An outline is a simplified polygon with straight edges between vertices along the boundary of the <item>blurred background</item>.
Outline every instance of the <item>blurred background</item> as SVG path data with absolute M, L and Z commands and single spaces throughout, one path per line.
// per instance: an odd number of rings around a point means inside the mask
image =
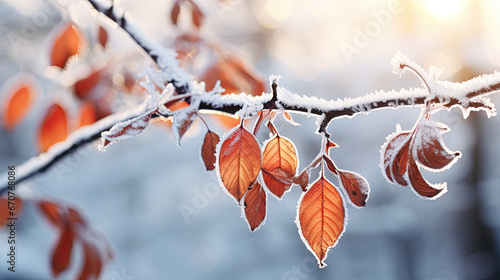
M 340 168 L 358 172 L 370 182 L 371 194 L 366 207 L 358 210 L 348 205 L 348 226 L 338 245 L 330 251 L 326 268 L 318 270 L 316 261 L 300 239 L 295 221 L 297 201 L 302 191 L 295 186 L 280 202 L 269 196 L 266 224 L 254 233 L 250 233 L 237 205 L 220 189 L 214 172 L 206 172 L 199 155 L 205 127 L 198 120 L 178 147 L 174 143 L 170 128 L 163 123 L 152 124 L 138 137 L 110 146 L 104 154 L 96 149 L 97 143 L 86 146 L 48 171 L 20 185 L 18 196 L 30 199 L 48 198 L 77 207 L 93 227 L 108 237 L 116 257 L 101 274 L 102 279 L 421 279 L 429 280 L 460 279 L 500 279 L 500 117 L 488 118 L 484 112 L 473 112 L 465 121 L 458 109 L 436 113 L 432 118 L 448 125 L 452 130 L 443 137 L 450 150 L 462 152 L 462 157 L 450 170 L 437 174 L 424 171 L 424 175 L 431 183 L 448 182 L 448 192 L 436 201 L 421 200 L 408 189 L 395 186 L 385 181 L 380 170 L 380 148 L 397 123 L 410 130 L 420 113 L 419 108 L 404 108 L 396 110 L 384 110 L 334 121 L 329 128 L 332 138 L 340 147 L 332 150 L 332 157 Z M 500 2 L 493 0 L 385 0 L 337 1 L 255 0 L 195 1 L 205 16 L 199 31 L 189 23 L 189 8 L 183 8 L 177 26 L 170 20 L 173 1 L 143 1 L 123 0 L 114 2 L 151 38 L 167 46 L 173 45 L 189 59 L 183 60 L 188 70 L 199 76 L 228 53 L 241 59 L 256 81 L 265 81 L 270 74 L 282 75 L 280 85 L 292 92 L 331 99 L 360 96 L 374 91 L 419 87 L 420 81 L 409 72 L 400 77 L 391 73 L 390 60 L 398 50 L 427 69 L 431 64 L 444 69 L 440 79 L 458 82 L 496 71 L 500 65 Z M 82 100 L 75 98 L 74 83 L 95 69 L 106 69 L 108 82 L 100 86 L 114 91 L 91 100 L 108 106 L 100 111 L 102 116 L 139 104 L 144 97 L 135 85 L 127 86 L 127 81 L 135 81 L 140 70 L 151 62 L 122 31 L 96 15 L 83 1 L 61 0 L 3 0 L 0 4 L 0 100 L 2 104 L 19 80 L 31 79 L 36 100 L 27 115 L 14 129 L 0 129 L 0 166 L 19 165 L 39 152 L 37 141 L 41 120 L 50 103 L 62 103 L 71 118 L 76 119 Z M 2 260 L 0 279 L 51 279 L 50 256 L 58 233 L 28 202 L 19 221 L 17 273 L 10 273 Z M 70 20 L 87 37 L 83 45 L 89 50 L 70 62 L 64 72 L 49 64 L 50 50 L 58 33 Z M 295 128 L 278 117 L 277 126 L 281 133 L 293 140 L 299 151 L 301 171 L 319 151 L 320 138 L 315 132 L 315 119 L 297 115 L 293 118 L 302 125 Z M 79 270 L 82 259 L 77 247 L 68 271 L 59 279 L 72 279 Z M 106 27 L 109 39 L 105 49 L 97 47 L 95 36 L 98 25 Z M 224 122 L 209 118 L 210 127 L 222 134 L 229 129 Z M 6 249 L 7 232 L 0 231 L 0 248 Z M 494 103 L 500 103 L 500 95 L 490 96 Z M 216 55 L 203 53 L 205 49 L 215 50 Z M 181 39 L 186 33 L 196 40 Z M 260 141 L 267 136 L 261 131 Z

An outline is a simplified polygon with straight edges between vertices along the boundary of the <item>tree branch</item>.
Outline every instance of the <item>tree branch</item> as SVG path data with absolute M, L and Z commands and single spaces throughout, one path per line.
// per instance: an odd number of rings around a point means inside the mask
M 188 94 L 192 97 L 200 100 L 198 109 L 207 112 L 222 112 L 232 114 L 238 113 L 247 106 L 259 107 L 261 109 L 286 110 L 290 112 L 317 115 L 320 119 L 317 132 L 324 133 L 328 138 L 327 127 L 334 118 L 351 117 L 361 113 L 367 114 L 380 109 L 406 107 L 422 107 L 432 105 L 439 108 L 446 108 L 459 107 L 465 112 L 472 110 L 485 110 L 489 116 L 496 114 L 494 106 L 485 96 L 500 90 L 500 74 L 496 73 L 488 75 L 484 75 L 463 83 L 454 83 L 437 81 L 438 74 L 431 71 L 429 75 L 417 64 L 398 53 L 393 61 L 394 72 L 400 74 L 408 68 L 415 72 L 423 81 L 427 88 L 421 88 L 387 92 L 380 91 L 352 99 L 325 100 L 315 97 L 299 96 L 279 86 L 278 79 L 272 77 L 272 93 L 264 93 L 260 96 L 252 96 L 245 94 L 230 94 L 222 95 L 217 93 L 195 92 L 194 88 L 199 85 L 187 72 L 178 65 L 175 51 L 164 48 L 150 41 L 139 32 L 137 28 L 126 20 L 124 15 L 118 16 L 113 7 L 106 8 L 93 0 L 88 0 L 94 8 L 119 25 L 157 64 L 161 71 L 161 75 L 175 87 L 177 94 Z M 84 127 L 74 132 L 63 142 L 56 144 L 46 152 L 25 162 L 17 168 L 16 183 L 21 182 L 47 170 L 62 159 L 84 145 L 100 138 L 102 133 L 111 129 L 114 125 L 134 118 L 142 113 L 137 107 L 127 111 L 111 115 L 89 126 Z M 0 180 L 0 195 L 7 190 L 7 176 L 3 175 Z M 168 112 L 157 113 L 152 117 L 170 117 L 174 113 Z

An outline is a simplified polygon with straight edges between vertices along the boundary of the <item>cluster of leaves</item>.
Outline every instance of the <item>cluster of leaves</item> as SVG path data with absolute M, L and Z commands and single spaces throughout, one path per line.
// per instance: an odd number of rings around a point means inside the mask
M 105 264 L 113 259 L 113 253 L 110 245 L 104 236 L 92 229 L 88 223 L 76 209 L 55 201 L 30 199 L 25 200 L 17 196 L 15 202 L 15 216 L 18 217 L 22 214 L 26 204 L 30 204 L 34 205 L 52 226 L 59 232 L 57 241 L 52 250 L 51 267 L 53 277 L 57 278 L 64 272 L 69 270 L 71 265 L 72 253 L 79 244 L 82 248 L 82 267 L 76 279 L 98 279 Z M 4 195 L 0 199 L 0 226 L 6 225 L 9 217 L 12 217 L 8 203 L 9 201 Z

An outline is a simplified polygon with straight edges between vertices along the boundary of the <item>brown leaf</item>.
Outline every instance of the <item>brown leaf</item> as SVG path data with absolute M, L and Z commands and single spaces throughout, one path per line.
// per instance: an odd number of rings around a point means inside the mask
M 53 251 L 52 258 L 52 272 L 54 277 L 57 278 L 59 274 L 67 269 L 71 259 L 71 252 L 73 245 L 75 234 L 68 222 L 63 228 L 58 242 L 55 247 Z
M 39 207 L 48 219 L 53 225 L 59 227 L 62 223 L 62 219 L 60 211 L 60 207 L 55 203 L 48 201 L 40 201 L 38 204 Z
M 419 161 L 423 166 L 431 170 L 438 171 L 446 168 L 450 166 L 461 156 L 460 152 L 451 152 L 444 144 L 441 135 L 449 130 L 444 124 L 437 123 L 436 125 L 430 125 L 422 124 L 417 126 L 415 138 L 419 139 L 421 141 L 416 141 L 413 149 L 416 153 L 417 157 L 415 159 Z
M 65 66 L 69 58 L 79 53 L 80 51 L 80 45 L 82 45 L 82 36 L 78 30 L 74 25 L 70 23 L 66 27 L 61 34 L 59 34 L 54 43 L 52 47 L 50 58 L 50 62 L 52 66 L 56 66 L 63 69 Z
M 106 29 L 104 27 L 100 26 L 99 27 L 98 36 L 99 42 L 103 48 L 107 48 L 106 47 L 108 40 L 108 33 Z
M 244 208 L 246 220 L 249 226 L 251 231 L 255 231 L 261 224 L 264 220 L 266 216 L 266 209 L 267 195 L 263 187 L 257 182 L 247 192 L 244 198 Z
M 324 155 L 326 156 L 323 156 L 323 160 L 326 162 L 327 166 L 327 167 L 334 175 L 338 175 L 337 168 L 334 163 L 332 159 L 328 156 Z
M 176 25 L 177 25 L 179 19 L 180 11 L 180 1 L 175 1 L 171 11 L 170 18 L 173 24 Z
M 98 279 L 101 272 L 102 262 L 100 254 L 95 246 L 88 242 L 83 242 L 84 266 L 83 264 L 82 270 L 78 278 L 80 280 L 85 280 Z
M 215 169 L 216 157 L 215 155 L 216 151 L 216 147 L 220 140 L 218 134 L 209 130 L 208 130 L 204 138 L 204 139 L 201 150 L 201 156 L 207 170 L 211 170 Z
M 54 104 L 49 107 L 42 123 L 39 133 L 39 147 L 40 151 L 45 152 L 54 144 L 65 140 L 68 134 L 68 128 L 67 119 L 65 111 L 59 104 Z
M 204 19 L 204 14 L 198 6 L 197 4 L 196 4 L 192 1 L 190 1 L 192 9 L 192 21 L 195 27 L 198 29 L 201 27 L 202 22 Z
M 326 153 L 329 154 L 329 151 L 331 148 L 338 147 L 338 145 L 330 140 L 330 139 L 327 138 L 327 140 L 325 150 Z
M 92 124 L 97 120 L 97 117 L 94 105 L 90 102 L 84 102 L 81 107 L 79 115 L 79 125 L 77 126 L 81 127 Z
M 82 99 L 82 100 L 86 99 L 96 86 L 103 77 L 103 73 L 102 70 L 96 70 L 92 72 L 88 76 L 77 81 L 73 86 L 74 92 L 78 98 Z
M 443 194 L 447 192 L 446 183 L 442 184 L 434 185 L 429 184 L 422 176 L 415 161 L 411 160 L 410 159 L 408 169 L 408 175 L 410 183 L 413 188 L 418 195 L 431 199 L 435 199 L 439 197 Z
M 263 172 L 263 177 L 266 187 L 275 195 L 280 199 L 283 195 L 290 187 L 297 171 L 298 159 L 295 148 L 292 142 L 286 138 L 277 135 L 266 143 L 264 148 L 262 170 L 266 170 L 268 172 Z
M 255 137 L 241 125 L 231 131 L 228 137 L 222 143 L 218 157 L 219 174 L 223 184 L 230 194 L 235 198 L 237 202 L 240 202 L 243 196 L 251 185 L 255 182 L 262 165 L 262 157 L 259 145 Z
M 383 163 L 385 174 L 390 182 L 398 184 L 402 186 L 406 186 L 407 184 L 402 175 L 401 170 L 406 170 L 406 165 L 408 160 L 408 156 L 410 136 L 410 132 L 399 132 L 390 135 L 386 141 L 385 148 L 383 156 Z M 406 161 L 405 158 L 405 152 L 406 154 Z
M 355 206 L 360 207 L 364 207 L 368 198 L 370 190 L 369 185 L 365 178 L 354 172 L 346 171 L 342 170 L 338 170 L 338 174 L 339 180 L 349 197 L 351 202 Z
M 12 130 L 27 114 L 33 102 L 34 97 L 32 92 L 33 90 L 31 85 L 27 84 L 22 84 L 6 99 L 6 109 L 3 116 L 3 124 L 6 130 Z
M 293 178 L 293 183 L 299 185 L 302 189 L 304 192 L 308 189 L 307 188 L 309 181 L 309 175 L 310 169 L 306 168 L 297 176 Z
M 308 248 L 315 256 L 318 261 L 320 268 L 326 267 L 324 261 L 330 248 L 335 246 L 345 228 L 345 224 L 346 216 L 344 204 L 340 195 L 334 186 L 325 178 L 322 176 L 314 182 L 307 192 L 303 193 L 299 201 L 298 218 L 297 218 L 299 230 L 302 240 Z

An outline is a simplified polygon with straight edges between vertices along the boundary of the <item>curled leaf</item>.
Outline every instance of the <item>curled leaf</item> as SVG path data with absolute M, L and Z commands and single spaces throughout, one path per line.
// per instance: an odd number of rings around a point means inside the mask
M 240 202 L 243 196 L 251 185 L 255 182 L 262 165 L 262 158 L 260 148 L 258 143 L 254 136 L 241 125 L 229 132 L 229 136 L 222 142 L 218 155 L 218 170 L 222 183 L 231 195 L 235 198 L 237 202 Z
M 447 192 L 447 188 L 446 183 L 433 185 L 428 183 L 421 174 L 415 161 L 411 160 L 408 167 L 408 177 L 411 185 L 415 192 L 421 196 L 430 199 L 435 199 Z
M 334 186 L 325 178 L 322 176 L 314 182 L 307 192 L 303 193 L 299 201 L 297 223 L 302 240 L 317 259 L 320 268 L 326 267 L 324 261 L 330 248 L 335 246 L 345 228 L 346 215 L 344 203 L 340 195 Z
M 292 117 L 287 111 L 283 111 L 283 115 L 285 119 L 286 120 L 291 124 L 295 126 L 300 126 L 300 123 L 295 122 Z
M 187 108 L 181 110 L 177 110 L 173 115 L 172 129 L 176 143 L 180 146 L 180 141 L 185 133 L 186 133 L 198 116 L 197 113 L 196 108 L 187 107 Z
M 42 152 L 45 152 L 54 144 L 65 140 L 68 134 L 68 129 L 67 118 L 65 110 L 58 104 L 54 104 L 49 107 L 42 123 L 39 134 L 39 147 Z
M 33 102 L 33 90 L 31 85 L 26 84 L 22 84 L 9 96 L 6 102 L 6 109 L 3 116 L 3 124 L 6 130 L 12 130 L 27 114 Z
M 77 28 L 72 24 L 68 24 L 64 30 L 59 35 L 56 39 L 52 48 L 50 58 L 50 62 L 52 66 L 56 66 L 63 69 L 65 66 L 69 58 L 79 53 L 80 51 L 80 46 L 83 40 L 81 35 Z
M 402 175 L 400 170 L 406 170 L 406 166 L 408 157 L 403 155 L 407 155 L 409 150 L 410 132 L 399 132 L 390 135 L 387 139 L 383 149 L 383 164 L 384 170 L 388 180 L 391 182 L 398 184 L 402 186 L 406 186 L 407 184 Z M 401 164 L 405 164 L 402 167 Z
M 277 135 L 268 141 L 265 145 L 263 153 L 263 162 L 262 167 L 263 173 L 263 177 L 266 187 L 275 195 L 280 199 L 283 195 L 290 187 L 297 171 L 298 159 L 294 145 L 289 139 Z
M 215 169 L 216 157 L 215 152 L 216 154 L 216 147 L 220 140 L 218 134 L 209 130 L 208 130 L 204 138 L 204 139 L 201 150 L 201 156 L 207 170 L 211 170 Z
M 244 198 L 244 209 L 246 220 L 248 224 L 251 231 L 254 231 L 260 227 L 266 216 L 266 209 L 267 195 L 265 191 L 258 181 L 247 191 L 247 192 Z
M 445 169 L 453 164 L 461 156 L 460 152 L 451 152 L 444 144 L 442 138 L 442 134 L 450 130 L 446 125 L 432 122 L 427 124 L 421 124 L 417 126 L 415 134 L 415 139 L 419 139 L 419 141 L 415 141 L 413 148 L 413 152 L 416 156 L 414 160 L 418 160 L 424 167 L 429 169 L 432 171 L 437 171 Z

